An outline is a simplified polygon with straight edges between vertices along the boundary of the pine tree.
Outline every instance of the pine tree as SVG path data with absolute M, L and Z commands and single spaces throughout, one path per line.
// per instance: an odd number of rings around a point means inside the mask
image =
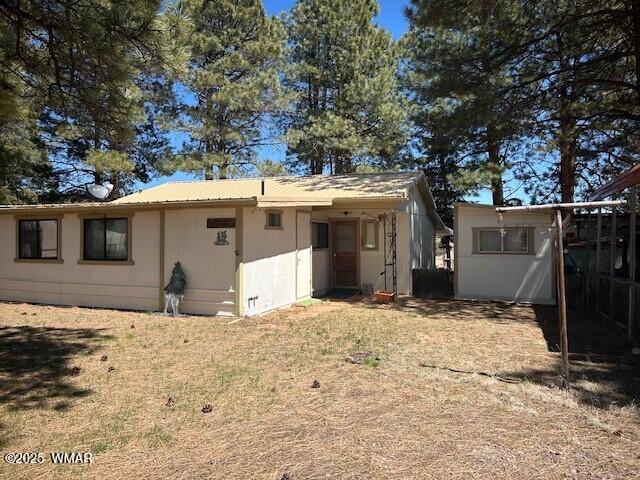
M 182 0 L 172 6 L 164 17 L 164 23 L 174 39 L 173 50 L 176 61 L 168 66 L 168 76 L 173 85 L 173 104 L 168 113 L 178 120 L 170 126 L 188 138 L 176 159 L 175 168 L 204 174 L 205 178 L 212 179 L 216 173 L 219 178 L 237 175 L 241 169 L 253 168 L 257 161 L 257 149 L 270 141 L 272 135 L 267 129 L 267 120 L 285 107 L 285 97 L 280 86 L 279 70 L 284 48 L 284 31 L 279 20 L 267 16 L 260 0 Z
M 120 192 L 121 179 L 131 179 L 137 170 L 128 155 L 137 140 L 138 126 L 144 122 L 143 98 L 136 82 L 141 71 L 157 50 L 155 24 L 159 1 L 137 0 L 125 2 L 114 0 L 94 0 L 83 2 L 64 0 L 53 2 L 36 0 L 30 2 L 8 1 L 0 6 L 0 108 L 20 102 L 38 121 L 38 129 L 33 129 L 31 138 L 41 151 L 30 159 L 38 158 L 41 165 L 36 170 L 48 170 L 59 192 L 49 192 L 48 198 L 83 197 L 85 184 L 109 178 L 116 184 L 116 193 Z
M 490 187 L 495 205 L 502 205 L 505 200 L 503 176 L 515 160 L 509 156 L 509 146 L 523 135 L 523 126 L 531 116 L 520 91 L 510 90 L 513 70 L 498 66 L 493 60 L 494 56 L 505 48 L 520 11 L 518 2 L 503 2 L 494 5 L 483 2 L 462 2 L 455 0 L 439 0 L 421 1 L 415 0 L 407 12 L 411 25 L 410 32 L 406 37 L 409 65 L 406 78 L 411 94 L 418 107 L 415 119 L 419 137 L 423 139 L 421 149 L 436 163 L 435 170 L 446 173 L 448 180 L 440 179 L 445 185 L 448 181 L 456 184 L 449 191 L 455 198 L 457 191 L 473 192 L 484 187 Z
M 292 168 L 318 175 L 328 170 L 335 173 L 353 172 L 359 163 L 373 162 L 386 166 L 395 164 L 406 147 L 408 129 L 407 114 L 408 106 L 399 91 L 397 79 L 398 49 L 388 33 L 372 23 L 378 12 L 378 3 L 374 0 L 299 0 L 286 20 L 289 39 L 289 64 L 285 75 L 287 84 L 297 95 L 291 114 L 286 121 L 288 152 L 288 160 Z

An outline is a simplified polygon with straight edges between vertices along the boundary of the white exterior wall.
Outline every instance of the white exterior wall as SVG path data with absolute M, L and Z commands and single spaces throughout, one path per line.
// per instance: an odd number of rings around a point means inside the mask
M 192 209 L 168 210 L 165 214 L 165 228 L 164 285 L 168 284 L 175 261 L 180 261 L 187 278 L 184 302 L 179 309 L 184 313 L 215 315 L 234 315 L 235 311 L 236 229 L 232 228 L 213 229 L 207 227 L 207 218 L 235 218 L 235 208 L 226 209 Z M 217 233 L 226 230 L 228 245 L 215 245 Z M 154 236 L 152 231 L 149 236 Z
M 64 263 L 15 263 L 17 222 L 13 215 L 0 215 L 0 300 L 50 304 L 148 310 L 157 310 L 159 299 L 159 242 L 160 212 L 134 212 L 132 219 L 132 258 L 134 265 L 114 265 L 78 264 L 81 253 L 81 234 L 82 222 L 76 213 L 65 213 L 60 222 L 61 234 L 61 256 Z
M 552 220 L 550 214 L 532 212 L 503 214 L 502 226 L 534 227 L 534 255 L 512 254 L 473 254 L 473 227 L 499 227 L 498 215 L 493 208 L 457 205 L 455 216 L 456 265 L 455 272 L 456 297 L 463 299 L 478 299 L 525 302 L 544 304 L 555 304 L 552 240 L 549 231 Z
M 296 303 L 296 208 L 278 208 L 283 211 L 282 222 L 282 230 L 265 229 L 266 221 L 266 213 L 264 209 L 245 208 L 243 212 L 243 282 L 242 297 L 244 313 L 248 315 L 254 315 Z
M 312 250 L 312 295 L 317 297 L 326 294 L 330 288 L 329 266 L 330 258 L 330 254 L 328 249 L 324 249 L 320 250 Z

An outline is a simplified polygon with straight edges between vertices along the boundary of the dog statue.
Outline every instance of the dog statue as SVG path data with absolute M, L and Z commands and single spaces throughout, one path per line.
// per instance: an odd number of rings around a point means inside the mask
M 179 317 L 184 315 L 179 314 L 179 304 L 183 301 L 186 284 L 186 276 L 179 261 L 174 265 L 169 283 L 164 288 L 165 307 L 164 310 L 163 315 L 169 315 L 168 310 L 169 306 L 171 306 L 171 316 Z

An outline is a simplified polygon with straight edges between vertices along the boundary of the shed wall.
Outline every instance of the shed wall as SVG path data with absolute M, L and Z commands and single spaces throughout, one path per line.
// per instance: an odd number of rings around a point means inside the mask
M 555 304 L 552 239 L 549 230 L 552 220 L 548 213 L 532 212 L 504 213 L 501 224 L 494 208 L 468 207 L 458 205 L 456 209 L 455 216 L 456 266 L 455 273 L 456 297 L 463 299 L 480 299 L 527 302 L 542 304 Z M 534 227 L 534 255 L 514 254 L 473 254 L 473 228 L 482 227 L 496 228 L 501 225 L 505 227 L 513 226 L 522 227 Z

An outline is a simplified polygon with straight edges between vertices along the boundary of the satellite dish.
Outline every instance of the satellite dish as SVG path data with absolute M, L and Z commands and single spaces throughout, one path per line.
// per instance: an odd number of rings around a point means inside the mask
M 94 197 L 101 200 L 105 199 L 111 192 L 115 186 L 109 182 L 105 182 L 104 185 L 92 184 L 87 187 L 89 193 Z

